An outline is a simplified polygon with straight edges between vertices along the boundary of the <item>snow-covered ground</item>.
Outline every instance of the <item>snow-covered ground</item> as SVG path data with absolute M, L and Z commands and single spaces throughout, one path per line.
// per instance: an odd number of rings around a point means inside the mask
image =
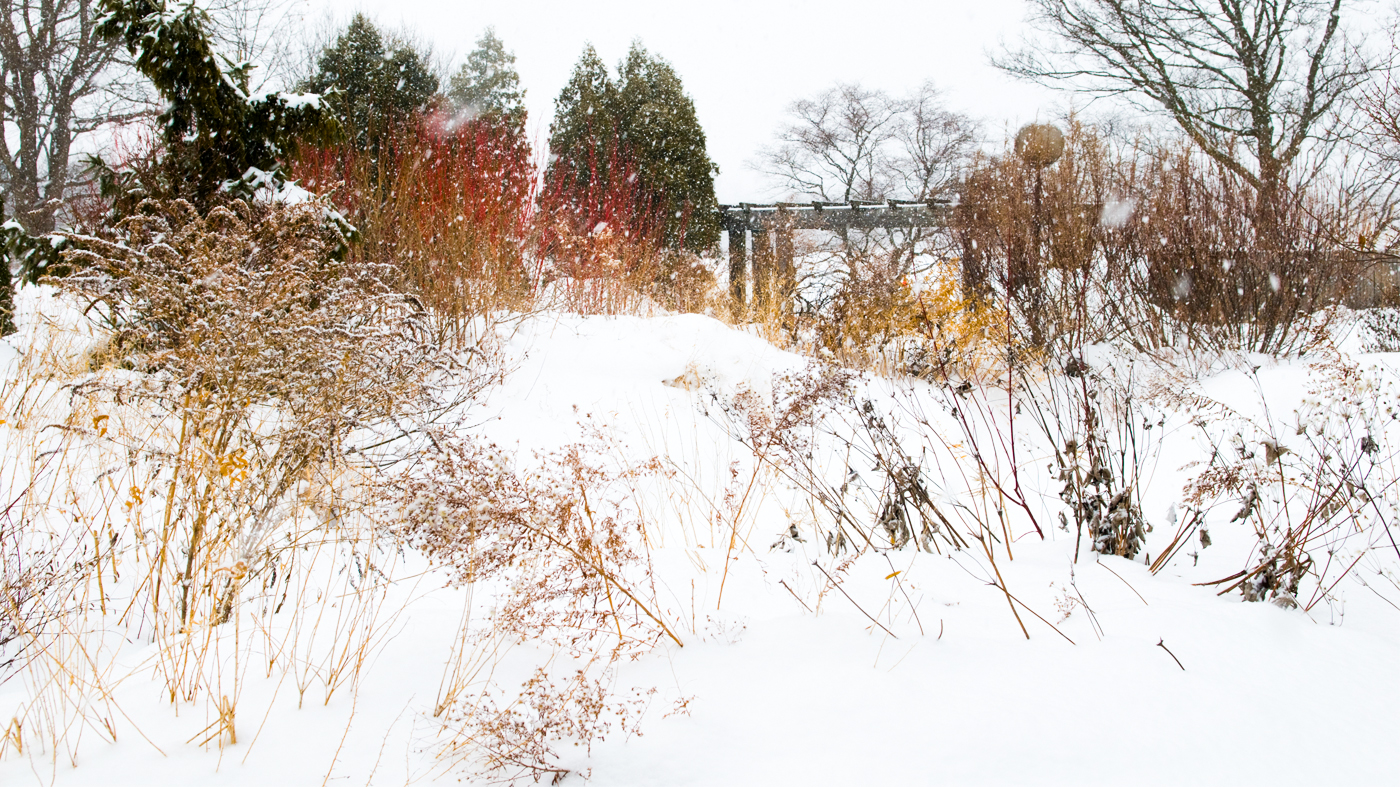
M 809 362 L 705 316 L 598 317 L 540 314 L 503 329 L 504 380 L 471 409 L 462 426 L 527 463 L 526 457 L 592 438 L 602 459 L 622 468 L 659 456 L 667 472 L 638 481 L 633 504 L 644 523 L 654 602 L 683 647 L 667 639 L 615 666 L 614 692 L 647 691 L 640 736 L 608 735 L 590 748 L 560 745 L 567 783 L 606 785 L 1101 784 L 1390 784 L 1396 779 L 1392 741 L 1400 726 L 1400 595 L 1394 583 L 1400 560 L 1381 528 L 1336 548 L 1363 557 L 1310 611 L 1254 602 L 1202 585 L 1248 567 L 1254 534 L 1226 505 L 1209 512 L 1211 547 L 1188 546 L 1154 576 L 1146 564 L 1172 541 L 1190 461 L 1200 460 L 1198 415 L 1164 411 L 1141 487 L 1142 510 L 1153 529 L 1136 559 L 1095 555 L 1058 524 L 1059 484 L 1048 470 L 1046 441 L 1023 423 L 1018 432 L 1020 479 L 1044 538 L 1007 502 L 1004 521 L 983 531 L 1012 542 L 953 548 L 830 551 L 825 536 L 832 524 L 783 475 L 754 461 L 734 399 L 745 390 L 770 403 Z M 443 753 L 440 719 L 434 717 L 464 618 L 481 626 L 489 591 L 448 586 L 448 575 L 413 551 L 387 552 L 373 615 L 297 639 L 253 604 L 214 632 L 237 709 L 237 743 L 205 732 L 218 715 L 210 701 L 170 703 L 160 676 L 166 662 L 143 632 L 89 609 L 90 634 L 71 638 L 70 670 L 103 678 L 85 713 L 53 706 L 47 716 L 74 726 L 54 734 L 25 729 L 26 750 L 0 740 L 0 784 L 354 785 L 489 781 Z M 938 387 L 912 379 L 863 378 L 853 388 L 926 452 L 925 470 L 941 505 L 980 512 L 969 484 L 969 449 Z M 1244 361 L 1191 372 L 1202 394 L 1287 424 L 1317 378 L 1305 362 Z M 505 642 L 476 678 L 515 688 L 540 664 L 570 672 L 570 656 L 536 642 Z M 0 423 L 5 472 L 26 466 L 66 399 L 56 395 L 34 421 Z M 36 353 L 59 327 L 38 327 L 29 290 L 25 330 L 0 347 L 6 382 L 20 378 L 24 353 Z M 813 443 L 811 463 L 837 483 L 872 473 L 827 437 Z M 0 728 L 35 700 L 43 676 L 33 669 L 0 685 Z M 304 607 L 333 622 L 351 597 L 343 578 L 329 567 Z M 336 649 L 358 649 L 364 670 L 339 685 L 327 677 Z M 304 650 L 304 671 L 263 668 L 270 651 L 283 642 Z M 1005 419 L 1004 396 L 978 387 L 970 395 L 995 419 Z M 1357 354 L 1356 360 L 1391 381 L 1394 356 Z M 79 469 L 70 481 L 75 494 L 103 482 L 95 470 Z M 928 425 L 914 428 L 909 402 L 926 404 Z M 87 378 L 75 360 L 58 388 Z

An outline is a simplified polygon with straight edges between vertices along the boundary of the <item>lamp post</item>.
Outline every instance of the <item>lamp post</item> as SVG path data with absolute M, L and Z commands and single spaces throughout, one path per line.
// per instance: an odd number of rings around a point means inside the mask
M 1049 124 L 1028 124 L 1020 129 L 1015 138 L 1014 148 L 1017 155 L 1034 170 L 1035 177 L 1033 211 L 1033 266 L 1038 270 L 1042 243 L 1042 232 L 1043 170 L 1062 157 L 1065 147 L 1065 138 L 1058 128 Z
M 1043 345 L 1043 335 L 1039 322 L 1041 289 L 1043 233 L 1043 171 L 1063 155 L 1065 144 L 1064 134 L 1051 124 L 1028 124 L 1018 131 L 1014 144 L 1015 154 L 1034 170 L 1034 182 L 1031 247 L 1025 259 L 1018 263 L 1014 258 L 1008 257 L 1008 265 L 1014 265 L 1020 270 L 1008 271 L 1008 290 L 1029 290 L 1032 342 L 1037 346 Z

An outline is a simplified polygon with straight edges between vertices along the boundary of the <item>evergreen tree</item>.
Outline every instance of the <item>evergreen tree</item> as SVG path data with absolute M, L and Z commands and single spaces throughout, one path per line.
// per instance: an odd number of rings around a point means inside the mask
M 302 141 L 325 142 L 341 132 L 333 115 L 323 109 L 319 97 L 279 93 L 250 95 L 248 85 L 251 63 L 232 63 L 214 51 L 209 16 L 192 2 L 171 9 L 164 0 L 103 0 L 104 20 L 98 31 L 103 37 L 121 42 L 135 59 L 136 69 L 151 81 L 168 105 L 158 118 L 163 126 L 163 149 L 153 173 L 134 190 L 130 174 L 103 169 L 104 193 L 119 197 L 117 207 L 144 192 L 157 196 L 187 198 L 202 207 L 220 193 L 243 191 L 282 180 L 282 166 Z
M 191 1 L 172 8 L 163 0 L 102 0 L 103 17 L 96 34 L 127 49 L 137 69 L 168 103 L 158 119 L 162 127 L 161 145 L 151 163 L 116 171 L 94 156 L 90 161 L 99 178 L 103 196 L 112 199 L 114 212 L 119 216 L 133 212 L 144 197 L 187 199 L 201 210 L 227 196 L 243 196 L 263 186 L 277 187 L 285 182 L 283 166 L 302 143 L 326 143 L 338 138 L 342 127 L 316 96 L 276 93 L 249 94 L 250 63 L 233 64 L 214 50 L 209 16 Z M 21 280 L 33 284 L 46 275 L 64 276 L 70 268 L 61 255 L 72 246 L 65 235 L 31 235 L 17 222 L 5 222 L 0 230 L 0 334 L 13 328 L 11 263 L 18 263 Z
M 512 127 L 523 132 L 527 112 L 523 104 L 524 93 L 519 86 L 519 77 L 515 67 L 515 57 L 505 47 L 492 28 L 487 28 L 458 72 L 450 78 L 446 95 L 456 112 L 482 117 L 503 119 Z
M 556 100 L 554 120 L 551 125 L 549 142 L 550 162 L 545 179 L 557 189 L 561 180 L 569 180 L 573 191 L 579 194 L 587 194 L 594 171 L 602 183 L 607 181 L 607 166 L 616 154 L 617 121 L 613 114 L 616 87 L 609 76 L 606 67 L 590 44 L 585 49 L 570 79 Z
M 619 178 L 635 174 L 641 187 L 644 211 L 661 215 L 663 241 L 670 247 L 701 251 L 717 244 L 720 231 L 714 187 L 715 166 L 707 156 L 705 138 L 691 100 L 685 95 L 679 77 L 668 63 L 647 53 L 640 44 L 634 44 L 615 82 L 591 46 L 585 49 L 571 79 L 556 101 L 556 115 L 550 134 L 551 165 L 547 178 L 554 185 L 567 177 L 576 194 L 587 194 L 589 184 L 607 189 L 613 174 L 608 169 L 625 163 L 628 174 L 615 173 Z
M 664 236 L 669 245 L 678 246 L 683 237 L 685 247 L 697 251 L 711 247 L 719 241 L 718 205 L 714 192 L 714 178 L 717 168 L 707 156 L 705 135 L 698 121 L 693 102 L 685 94 L 679 77 L 670 64 L 658 57 L 650 56 L 639 43 L 634 43 L 620 70 L 617 114 L 621 119 L 621 138 L 632 152 L 641 182 L 662 201 L 658 208 L 665 209 Z
M 15 290 L 12 278 L 10 257 L 7 250 L 0 246 L 0 337 L 6 336 L 15 332 L 16 327 L 13 321 L 13 305 Z M 8 233 L 0 235 L 0 241 L 8 239 Z M 0 211 L 3 211 L 3 201 L 0 201 Z M 4 229 L 0 233 L 5 233 Z
M 407 47 L 399 47 L 390 52 L 380 32 L 364 14 L 356 14 L 335 43 L 324 50 L 317 61 L 318 71 L 304 87 L 311 92 L 322 93 L 337 91 L 335 100 L 352 140 L 360 146 L 376 151 L 385 134 L 408 119 L 413 112 L 426 106 L 438 90 L 439 81 L 418 53 Z

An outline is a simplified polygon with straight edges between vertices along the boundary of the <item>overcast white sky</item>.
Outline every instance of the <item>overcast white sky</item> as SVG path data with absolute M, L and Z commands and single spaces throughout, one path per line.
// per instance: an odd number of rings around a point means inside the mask
M 724 203 L 771 197 L 771 184 L 749 166 L 783 121 L 784 110 L 792 101 L 843 80 L 900 93 L 929 78 L 946 91 L 950 106 L 986 121 L 989 132 L 999 137 L 1005 127 L 1052 115 L 1065 96 L 1008 78 L 988 65 L 987 52 L 1019 37 L 1027 10 L 1023 0 L 924 0 L 920 2 L 860 2 L 856 0 L 707 0 L 679 3 L 650 0 L 527 0 L 496 2 L 465 0 L 307 0 L 310 9 L 330 8 L 343 23 L 358 9 L 387 27 L 410 26 L 460 64 L 484 28 L 491 25 L 513 53 L 527 96 L 532 131 L 543 146 L 556 95 L 567 80 L 585 44 L 591 42 L 611 68 L 623 58 L 633 38 L 676 66 L 707 134 L 710 155 L 721 168 L 716 191 Z

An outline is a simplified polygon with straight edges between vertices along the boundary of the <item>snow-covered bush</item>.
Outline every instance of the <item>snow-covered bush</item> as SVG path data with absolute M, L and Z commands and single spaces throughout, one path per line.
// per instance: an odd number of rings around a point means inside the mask
M 266 669 L 283 669 L 301 697 L 318 684 L 330 695 L 357 680 L 373 645 L 393 555 L 376 543 L 362 511 L 377 470 L 369 454 L 459 401 L 438 396 L 436 373 L 454 372 L 453 395 L 467 400 L 494 377 L 457 363 L 427 338 L 419 307 L 390 287 L 382 267 L 333 255 L 343 239 L 317 204 L 258 206 L 234 200 L 202 214 L 184 201 L 145 202 L 134 215 L 94 235 L 71 236 L 66 261 L 73 269 L 55 303 L 79 303 L 69 328 L 48 327 L 48 342 L 88 334 L 88 347 L 71 350 L 31 344 L 2 392 L 12 479 L 29 478 L 28 486 L 8 483 L 2 536 L 6 546 L 4 656 L 25 673 L 31 696 L 15 718 L 16 744 L 77 758 L 78 728 L 103 725 L 111 710 L 97 701 L 122 674 L 114 639 L 153 644 L 152 669 L 170 703 L 202 703 L 215 721 L 191 740 L 203 745 L 237 742 L 238 660 L 253 652 L 245 618 L 260 619 Z M 330 621 L 314 609 L 329 583 L 338 584 L 339 610 Z M 30 326 L 25 342 L 44 340 L 46 325 Z
M 161 538 L 183 563 L 155 567 L 178 591 L 179 618 L 183 623 L 208 613 L 216 624 L 228 618 L 240 585 L 254 580 L 267 560 L 263 542 L 282 523 L 289 500 L 300 487 L 343 461 L 347 438 L 356 430 L 428 405 L 427 373 L 444 362 L 423 336 L 417 309 L 387 286 L 383 270 L 370 264 L 333 260 L 330 252 L 343 242 L 317 205 L 253 206 L 238 200 L 200 215 L 187 202 L 143 203 L 139 212 L 99 235 L 75 237 L 67 260 L 77 269 L 63 284 L 87 304 L 84 311 L 112 332 L 94 362 L 146 373 L 135 377 L 96 373 L 82 390 L 95 401 L 124 396 L 146 401 L 179 422 L 178 440 L 160 460 L 170 465 L 169 521 Z M 242 565 L 231 578 L 213 572 Z M 210 603 L 213 613 L 195 612 Z

